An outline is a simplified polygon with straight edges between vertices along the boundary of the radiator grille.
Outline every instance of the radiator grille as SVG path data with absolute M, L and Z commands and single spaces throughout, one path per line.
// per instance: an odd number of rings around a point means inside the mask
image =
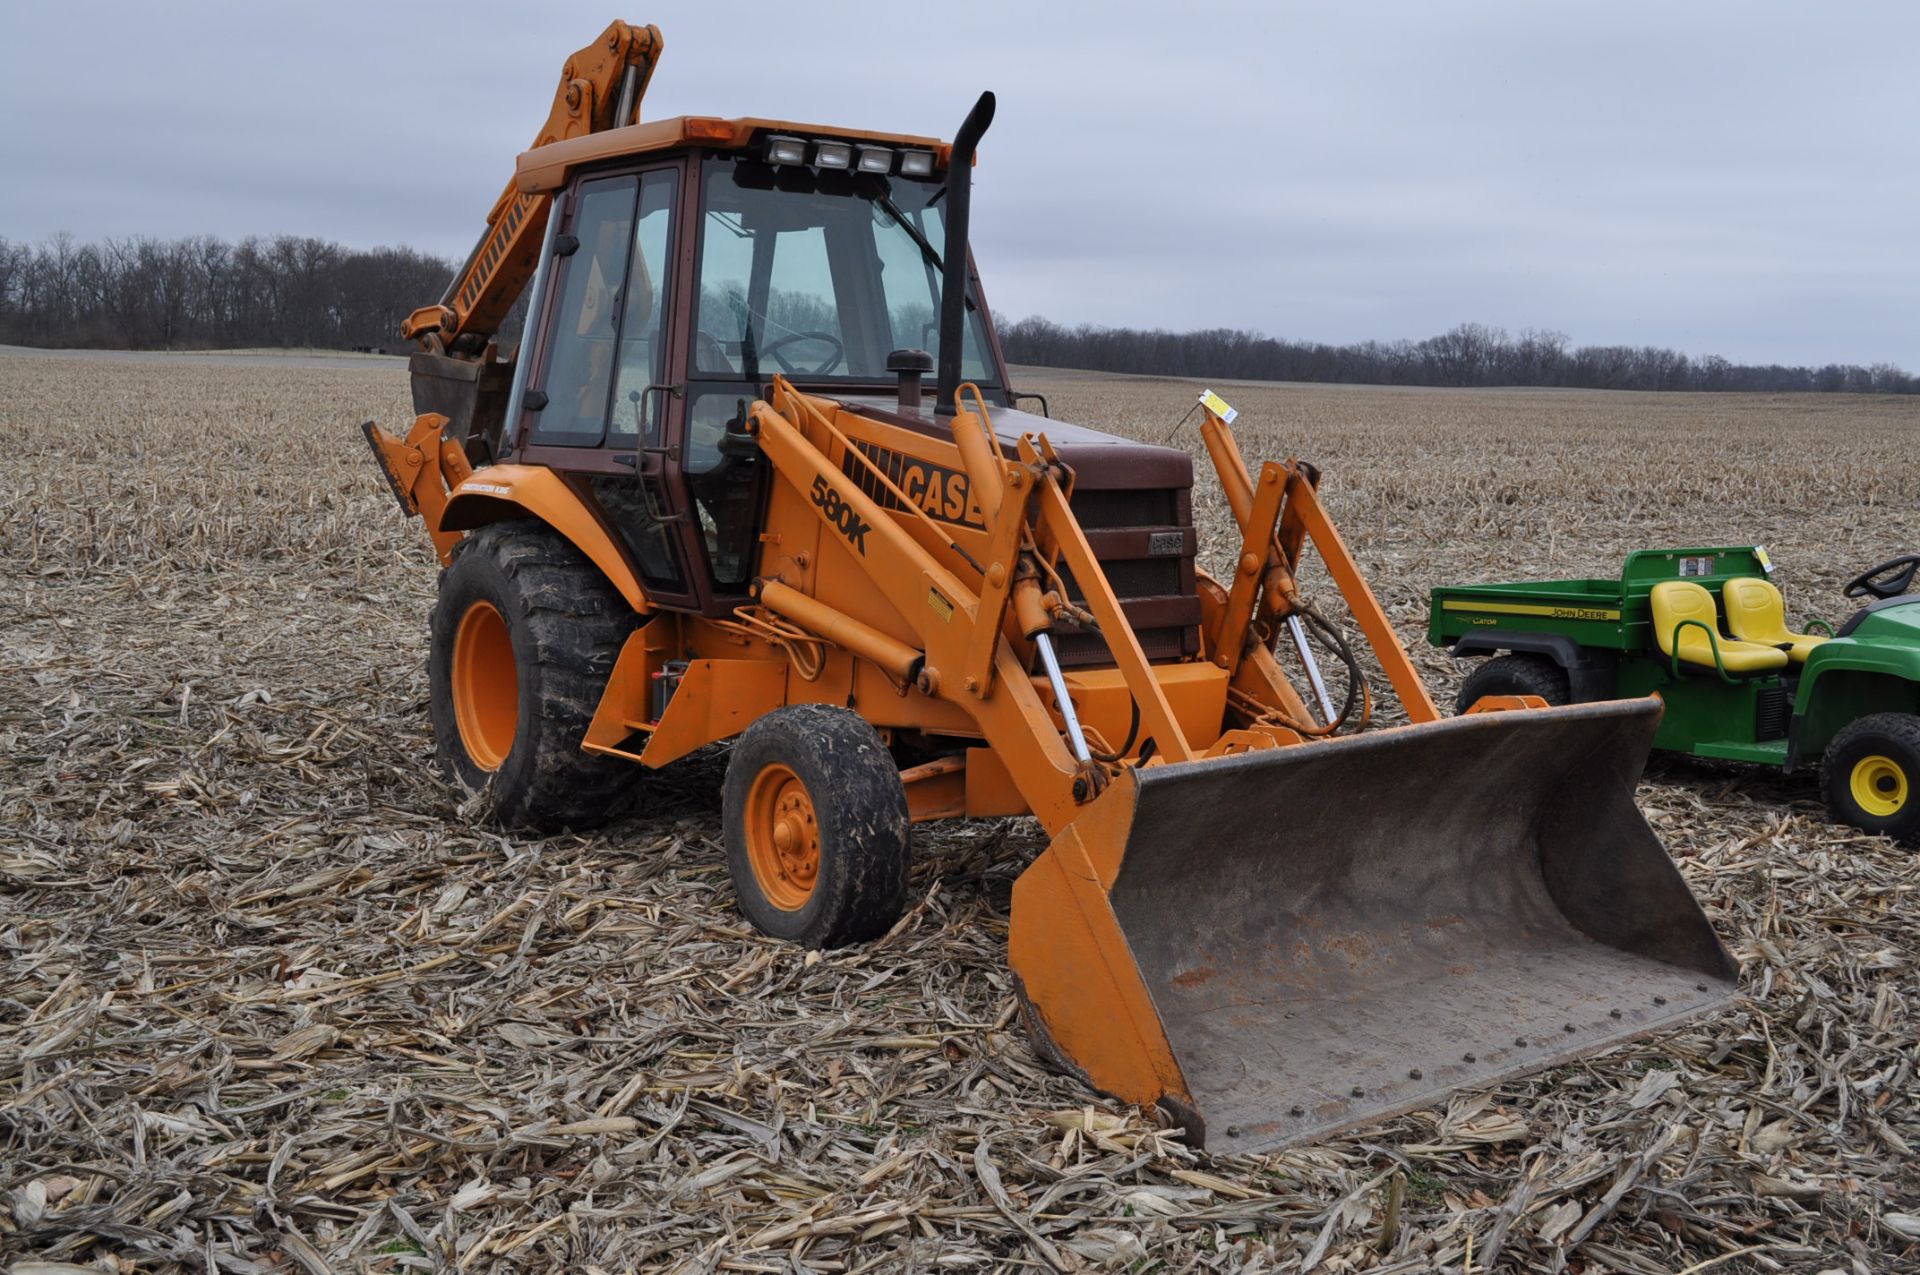
M 1188 551 L 1189 493 L 1185 488 L 1088 490 L 1077 488 L 1069 501 L 1149 661 L 1176 660 L 1197 652 L 1200 605 L 1195 589 L 1194 556 Z M 1099 635 L 1064 633 L 1055 644 L 1063 667 L 1111 664 L 1112 655 Z M 1074 601 L 1084 602 L 1084 591 L 1063 564 L 1062 576 Z
M 1177 489 L 1118 489 L 1096 490 L 1075 489 L 1070 502 L 1077 520 L 1086 531 L 1136 527 L 1171 527 L 1186 525 L 1182 513 L 1188 493 Z
M 1104 558 L 1102 565 L 1110 585 L 1122 600 L 1135 597 L 1175 595 L 1181 593 L 1182 569 L 1192 561 L 1182 556 L 1134 559 Z M 1084 594 L 1068 568 L 1062 564 L 1061 573 L 1075 601 L 1083 600 Z

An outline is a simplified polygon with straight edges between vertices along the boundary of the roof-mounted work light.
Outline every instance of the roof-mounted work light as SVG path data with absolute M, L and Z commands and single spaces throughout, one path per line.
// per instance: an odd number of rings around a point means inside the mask
M 772 135 L 766 138 L 765 151 L 767 161 L 776 165 L 803 165 L 806 161 L 807 144 L 803 139 L 784 135 Z

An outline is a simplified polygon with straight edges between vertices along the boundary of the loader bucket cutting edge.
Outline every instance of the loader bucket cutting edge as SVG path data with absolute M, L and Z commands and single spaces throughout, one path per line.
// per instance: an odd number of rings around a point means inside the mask
M 1124 772 L 1016 882 L 1009 950 L 1028 1020 L 1041 1046 L 1096 1087 L 1129 1101 L 1162 1103 L 1199 1143 L 1225 1153 L 1264 1151 L 1419 1107 L 1454 1089 L 1484 1086 L 1581 1056 L 1727 1003 L 1738 971 L 1632 798 L 1660 713 L 1652 699 L 1488 713 L 1317 743 Z

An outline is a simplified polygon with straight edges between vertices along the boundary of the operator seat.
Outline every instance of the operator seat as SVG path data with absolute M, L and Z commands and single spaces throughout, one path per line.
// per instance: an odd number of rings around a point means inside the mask
M 1784 605 L 1780 590 L 1770 582 L 1760 578 L 1745 577 L 1728 580 L 1723 589 L 1728 628 L 1734 637 L 1743 641 L 1768 645 L 1785 650 L 1793 663 L 1804 664 L 1814 648 L 1830 639 L 1822 634 L 1792 634 L 1786 627 Z
M 1663 655 L 1676 656 L 1681 663 L 1711 672 L 1716 670 L 1715 647 L 1719 655 L 1718 666 L 1733 675 L 1753 675 L 1783 668 L 1790 662 L 1786 651 L 1767 645 L 1718 636 L 1718 612 L 1713 596 L 1705 587 L 1691 581 L 1671 580 L 1654 585 L 1650 597 L 1656 640 Z M 1687 621 L 1698 622 L 1678 631 L 1678 626 Z

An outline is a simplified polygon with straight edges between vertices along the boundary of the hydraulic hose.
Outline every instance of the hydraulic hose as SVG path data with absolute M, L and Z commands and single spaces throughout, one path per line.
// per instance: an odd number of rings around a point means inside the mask
M 1298 605 L 1309 626 L 1318 631 L 1347 670 L 1348 682 L 1344 703 L 1339 713 L 1320 733 L 1334 735 L 1353 713 L 1357 699 L 1363 706 L 1361 725 L 1365 725 L 1370 716 L 1370 697 L 1357 656 L 1343 634 L 1313 604 L 1303 601 Z

